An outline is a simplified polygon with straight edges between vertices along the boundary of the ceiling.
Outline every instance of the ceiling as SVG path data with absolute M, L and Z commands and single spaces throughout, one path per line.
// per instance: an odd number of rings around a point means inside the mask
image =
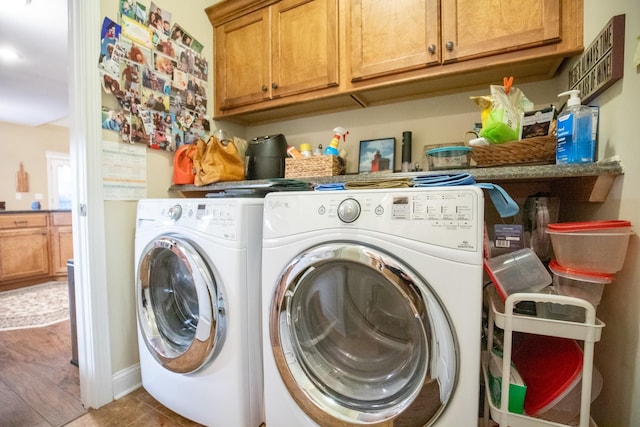
M 7 61 L 0 56 L 0 121 L 28 126 L 37 126 L 48 123 L 65 125 L 68 115 L 68 37 L 67 0 L 0 0 L 0 49 L 9 48 L 17 52 L 18 58 L 14 61 Z

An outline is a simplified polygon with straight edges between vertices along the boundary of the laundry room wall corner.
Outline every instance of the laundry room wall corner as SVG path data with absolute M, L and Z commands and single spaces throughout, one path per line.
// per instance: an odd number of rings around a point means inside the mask
M 137 349 L 136 322 L 134 292 L 134 241 L 137 201 L 105 201 L 105 226 L 108 303 L 113 389 L 114 398 L 121 396 L 138 387 L 140 383 L 139 357 Z M 183 5 L 167 0 L 154 0 L 154 4 L 158 7 L 170 12 L 172 22 L 182 25 L 193 37 L 204 45 L 202 53 L 211 68 L 213 52 L 212 45 L 213 35 L 212 28 L 206 15 L 204 9 L 216 1 L 209 0 L 193 0 Z M 146 155 L 146 198 L 167 198 L 172 181 L 173 152 L 146 148 Z M 108 18 L 115 22 L 120 22 L 119 13 L 120 0 L 100 0 L 101 19 Z M 103 131 L 103 140 L 112 141 L 120 141 L 118 132 Z M 113 96 L 103 94 L 103 106 L 114 102 Z M 212 84 L 207 80 L 207 90 L 210 104 L 212 99 Z M 100 112 L 96 111 L 93 116 L 99 117 Z

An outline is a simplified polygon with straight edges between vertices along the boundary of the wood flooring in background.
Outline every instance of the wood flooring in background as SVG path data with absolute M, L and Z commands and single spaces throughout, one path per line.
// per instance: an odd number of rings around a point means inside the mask
M 34 427 L 61 426 L 87 412 L 80 403 L 80 392 L 78 368 L 71 364 L 70 325 L 68 320 L 44 327 L 5 331 L 0 331 L 0 425 L 8 427 Z

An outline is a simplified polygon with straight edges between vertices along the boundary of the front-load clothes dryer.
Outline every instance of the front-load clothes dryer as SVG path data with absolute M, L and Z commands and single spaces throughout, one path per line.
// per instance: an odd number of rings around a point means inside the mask
M 476 186 L 453 187 L 272 193 L 265 197 L 262 282 L 264 385 L 266 425 L 275 427 L 348 426 L 472 426 L 478 423 L 482 294 L 483 215 L 483 194 Z
M 200 424 L 215 427 L 258 427 L 263 421 L 260 297 L 260 271 L 263 198 L 231 198 L 227 199 L 164 199 L 142 200 L 138 203 L 135 248 L 137 329 L 143 387 L 162 404 L 173 411 Z

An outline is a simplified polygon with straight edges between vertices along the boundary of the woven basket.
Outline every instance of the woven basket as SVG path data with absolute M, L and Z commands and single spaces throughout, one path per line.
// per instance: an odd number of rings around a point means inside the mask
M 556 155 L 556 135 L 548 135 L 503 143 L 484 146 L 473 146 L 471 156 L 478 167 L 487 167 L 505 165 L 540 164 L 550 164 L 555 163 Z
M 316 177 L 342 175 L 345 173 L 345 160 L 337 156 L 327 155 L 321 155 L 317 156 L 305 157 L 300 159 L 292 158 L 285 158 L 285 178 Z

